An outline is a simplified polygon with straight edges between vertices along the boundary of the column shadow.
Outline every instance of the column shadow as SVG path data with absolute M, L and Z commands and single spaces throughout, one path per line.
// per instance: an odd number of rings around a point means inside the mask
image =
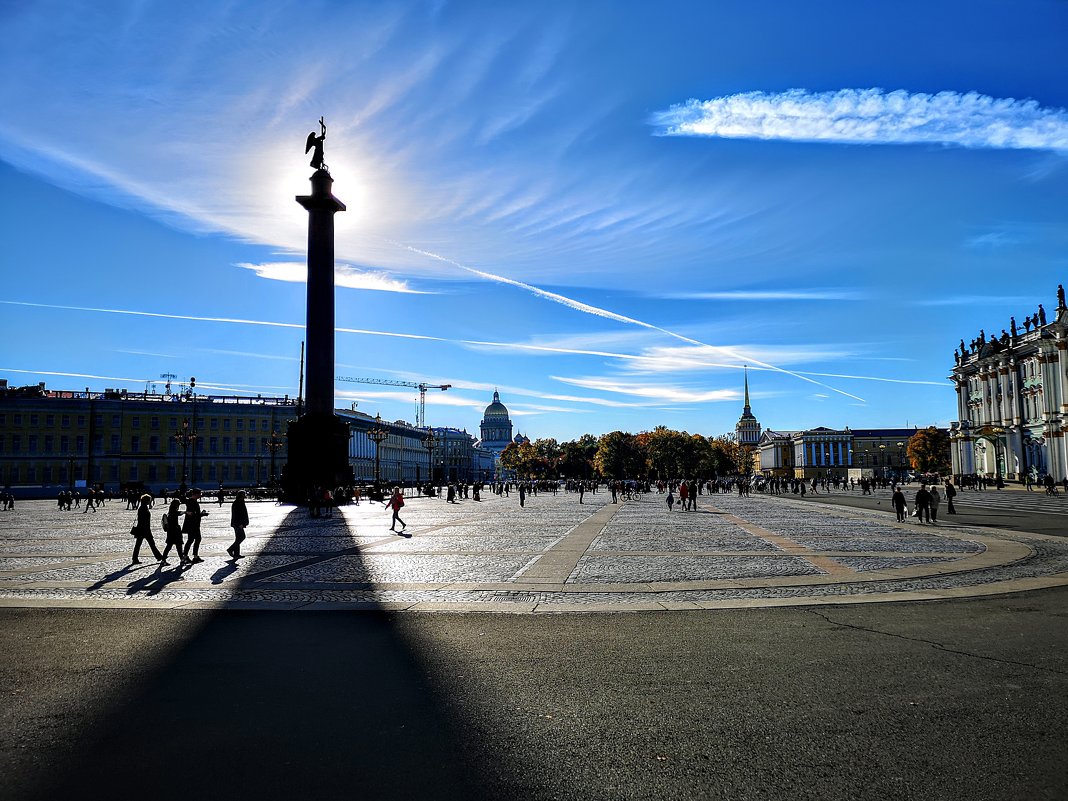
M 481 799 L 491 797 L 479 781 L 480 768 L 464 755 L 493 759 L 437 684 L 387 611 L 316 611 L 249 609 L 246 598 L 212 610 L 95 610 L 89 614 L 117 617 L 92 620 L 100 637 L 131 621 L 157 632 L 158 651 L 146 648 L 125 695 L 102 713 L 97 724 L 75 736 L 56 754 L 38 753 L 37 763 L 48 766 L 46 776 L 31 788 L 26 798 L 119 798 L 142 793 L 156 801 L 202 795 L 212 798 L 261 798 Z M 309 560 L 324 583 L 336 579 L 329 573 L 345 564 L 336 582 L 349 582 L 361 559 L 352 528 L 341 513 L 322 521 L 308 519 L 305 509 L 292 510 L 259 553 L 243 560 L 252 563 L 244 577 L 226 584 L 253 593 L 265 589 L 264 575 L 276 575 L 278 551 L 286 551 L 286 536 L 334 536 L 344 559 L 330 561 L 318 550 Z M 138 583 L 150 595 L 181 575 L 167 570 Z

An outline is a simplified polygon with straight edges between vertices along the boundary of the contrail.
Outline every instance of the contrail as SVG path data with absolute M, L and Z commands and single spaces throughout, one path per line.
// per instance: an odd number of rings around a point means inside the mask
M 525 343 L 443 338 L 436 336 L 342 327 L 334 330 L 340 333 L 431 341 L 457 345 L 600 357 L 626 361 L 649 362 L 650 356 L 587 349 L 556 347 Z M 224 317 L 209 317 L 131 310 L 85 307 L 18 301 L 0 300 L 0 304 L 52 309 L 150 317 L 157 318 L 300 329 L 305 328 L 303 324 Z M 807 380 L 806 375 L 909 384 L 944 386 L 944 382 L 925 381 L 799 371 L 787 371 L 782 368 L 767 365 L 755 359 L 750 359 L 749 363 L 757 365 L 757 369 L 766 369 L 781 372 Z M 53 373 L 58 375 L 139 382 L 156 379 L 146 378 L 121 378 L 72 373 Z M 737 369 L 742 365 L 702 361 L 698 359 L 689 363 L 710 367 Z M 9 368 L 9 372 L 31 373 L 50 375 L 49 371 L 32 371 Z M 731 349 L 721 347 L 722 352 L 731 353 L 744 362 L 744 357 Z M 663 330 L 637 320 L 637 324 L 657 330 Z M 620 315 L 614 316 L 623 320 L 630 319 Z M 842 393 L 859 400 L 863 400 L 847 393 Z M 692 343 L 710 348 L 699 342 Z
M 520 288 L 551 301 L 581 312 L 658 332 L 692 345 L 707 347 L 714 347 L 702 342 L 653 324 L 604 309 L 513 279 L 466 266 L 449 258 L 391 240 L 385 240 L 390 244 L 417 254 L 449 264 L 459 269 L 487 280 Z M 718 346 L 724 352 L 740 360 L 755 364 L 770 370 L 788 375 L 861 402 L 867 402 L 862 398 L 798 373 L 752 358 L 726 347 Z

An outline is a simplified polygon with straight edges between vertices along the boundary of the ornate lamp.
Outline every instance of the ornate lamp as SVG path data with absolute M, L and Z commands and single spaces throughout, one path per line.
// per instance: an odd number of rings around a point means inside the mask
M 172 438 L 182 449 L 182 474 L 180 491 L 184 494 L 187 487 L 188 476 L 186 470 L 187 456 L 188 448 L 195 443 L 198 438 L 198 434 L 195 428 L 191 428 L 188 418 L 183 420 L 180 428 L 172 434 Z
M 381 444 L 388 436 L 388 431 L 382 427 L 380 414 L 376 414 L 375 424 L 367 433 L 368 438 L 375 443 L 375 474 L 374 481 L 375 489 L 378 489 L 380 482 L 380 448 Z
M 428 433 L 422 442 L 423 447 L 428 451 L 428 481 L 433 482 L 433 468 L 432 453 L 437 444 L 432 429 L 428 429 Z
M 270 481 L 272 485 L 275 481 L 275 458 L 276 454 L 285 444 L 284 439 L 279 436 L 277 432 L 272 431 L 270 437 L 265 441 L 264 445 L 268 450 L 271 456 L 271 468 Z

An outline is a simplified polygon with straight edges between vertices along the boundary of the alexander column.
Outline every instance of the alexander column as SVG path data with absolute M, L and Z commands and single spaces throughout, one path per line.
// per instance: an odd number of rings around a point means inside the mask
M 309 212 L 306 341 L 306 396 L 304 413 L 288 427 L 288 459 L 282 475 L 283 489 L 288 500 L 300 503 L 307 501 L 310 492 L 316 488 L 333 490 L 337 486 L 351 484 L 353 479 L 348 460 L 349 426 L 334 414 L 334 214 L 347 208 L 332 193 L 332 178 L 324 161 L 325 121 L 320 117 L 321 134 L 309 133 L 305 152 L 314 151 L 310 164 L 316 170 L 311 177 L 311 194 L 295 198 Z

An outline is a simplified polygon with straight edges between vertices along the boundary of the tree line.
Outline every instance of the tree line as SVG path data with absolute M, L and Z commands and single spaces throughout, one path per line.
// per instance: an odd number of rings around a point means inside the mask
M 635 434 L 615 430 L 598 437 L 586 433 L 577 439 L 561 443 L 551 437 L 507 445 L 500 458 L 501 464 L 523 478 L 614 479 L 645 477 L 656 480 L 665 480 L 746 472 L 752 465 L 752 455 L 728 436 L 707 437 L 659 426 L 650 431 Z
M 754 458 L 752 450 L 739 444 L 729 435 L 707 437 L 659 426 L 650 431 L 635 434 L 615 430 L 598 437 L 589 434 L 561 443 L 552 438 L 509 444 L 501 454 L 501 465 L 524 479 L 609 479 L 642 478 L 666 480 L 751 473 Z M 909 440 L 907 453 L 912 469 L 922 472 L 948 472 L 950 468 L 949 434 L 934 427 L 918 430 Z

